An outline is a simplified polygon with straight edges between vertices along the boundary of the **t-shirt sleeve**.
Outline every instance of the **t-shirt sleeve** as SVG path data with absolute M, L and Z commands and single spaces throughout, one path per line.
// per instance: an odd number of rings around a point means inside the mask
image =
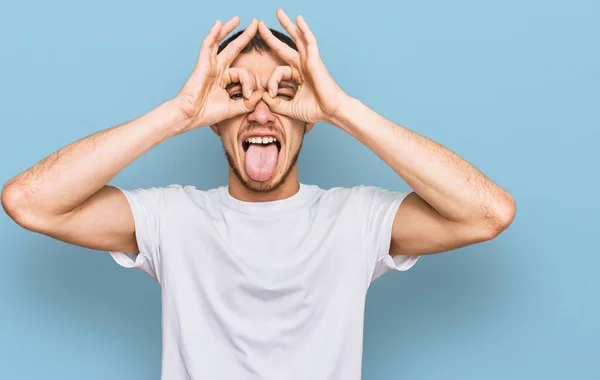
M 402 202 L 411 192 L 404 192 L 390 191 L 379 187 L 369 186 L 361 186 L 357 187 L 364 210 L 367 214 L 366 219 L 366 228 L 367 250 L 369 262 L 372 267 L 371 282 L 382 275 L 391 270 L 405 271 L 411 268 L 417 261 L 419 256 L 399 255 L 390 256 L 391 237 L 393 224 L 397 210 Z
M 161 258 L 160 251 L 160 230 L 161 212 L 165 188 L 153 187 L 153 188 L 128 190 L 119 188 L 126 197 L 132 212 L 135 225 L 135 231 L 137 243 L 140 253 L 136 254 L 121 252 L 109 252 L 116 263 L 125 268 L 137 268 L 142 270 L 159 282 L 158 266 Z

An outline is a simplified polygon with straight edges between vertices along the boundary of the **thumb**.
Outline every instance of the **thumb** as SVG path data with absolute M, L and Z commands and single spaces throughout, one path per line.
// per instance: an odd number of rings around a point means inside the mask
M 249 99 L 243 98 L 239 100 L 230 100 L 230 116 L 227 118 L 231 118 L 243 114 L 252 112 L 255 108 L 258 103 L 261 99 L 261 95 L 260 91 L 254 91 Z
M 286 116 L 291 116 L 291 109 L 290 101 L 284 100 L 278 97 L 272 98 L 267 91 L 262 94 L 262 99 L 267 105 L 272 112 L 280 114 Z

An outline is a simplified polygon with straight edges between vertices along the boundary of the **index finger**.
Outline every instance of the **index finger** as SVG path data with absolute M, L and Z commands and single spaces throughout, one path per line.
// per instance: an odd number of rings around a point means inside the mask
M 293 39 L 297 46 L 298 50 L 301 55 L 305 55 L 305 41 L 297 26 L 294 24 L 283 10 L 283 9 L 279 8 L 276 13 L 278 19 L 280 23 Z
M 227 86 L 231 84 L 239 83 L 242 88 L 242 92 L 243 96 L 249 99 L 254 91 L 256 90 L 256 86 L 254 78 L 250 74 L 246 69 L 238 68 L 231 68 L 227 70 L 228 76 L 225 83 Z
M 260 34 L 263 39 L 276 54 L 282 58 L 286 62 L 291 65 L 298 55 L 298 52 L 292 48 L 275 37 L 270 30 L 262 20 L 259 25 L 259 30 Z
M 198 61 L 198 65 L 208 60 L 211 54 L 213 46 L 216 42 L 218 36 L 218 32 L 222 27 L 220 20 L 216 20 L 215 24 L 214 24 L 209 33 L 205 38 L 202 43 L 200 51 Z
M 250 41 L 255 35 L 257 30 L 257 20 L 253 19 L 249 25 L 244 31 L 241 35 L 236 38 L 224 48 L 219 55 L 225 62 L 227 66 L 230 65 L 237 56 Z

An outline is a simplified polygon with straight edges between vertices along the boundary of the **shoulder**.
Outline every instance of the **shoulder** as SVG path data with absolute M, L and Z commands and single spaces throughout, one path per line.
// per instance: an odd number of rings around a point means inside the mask
M 321 198 L 326 199 L 343 201 L 348 202 L 359 202 L 364 204 L 368 204 L 373 202 L 391 200 L 396 200 L 400 197 L 401 198 L 409 194 L 409 192 L 391 190 L 378 186 L 361 184 L 356 186 L 346 187 L 335 187 L 326 190 L 322 190 Z
M 218 204 L 222 195 L 222 187 L 212 188 L 203 190 L 191 185 L 172 184 L 162 188 L 165 204 L 172 206 L 179 204 L 186 207 L 195 206 L 194 208 L 201 208 L 203 209 L 211 205 Z
M 405 197 L 411 192 L 409 191 L 397 191 L 391 190 L 378 186 L 361 184 L 349 187 L 333 187 L 329 189 L 318 189 L 319 193 L 318 202 L 320 206 L 329 206 L 338 209 L 346 208 L 351 210 L 355 214 L 365 216 L 380 209 L 386 209 L 393 208 L 400 204 Z
M 177 205 L 195 203 L 203 204 L 205 199 L 212 197 L 216 197 L 216 193 L 218 189 L 202 190 L 198 190 L 195 186 L 190 185 L 172 184 L 164 186 L 143 187 L 127 189 L 120 187 L 116 187 L 125 194 L 130 203 L 135 203 L 142 204 L 146 208 L 169 209 L 176 208 Z
M 349 197 L 358 196 L 372 190 L 373 186 L 359 185 L 348 187 L 333 187 L 326 189 L 321 188 L 315 185 L 306 185 L 315 189 L 316 192 L 319 193 L 321 198 L 330 199 L 346 199 Z

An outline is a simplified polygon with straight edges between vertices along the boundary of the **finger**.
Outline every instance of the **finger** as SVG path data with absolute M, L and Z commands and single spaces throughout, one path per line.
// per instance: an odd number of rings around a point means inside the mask
M 239 25 L 240 20 L 238 16 L 234 16 L 234 17 L 225 23 L 222 27 L 220 31 L 219 35 L 217 39 L 217 44 L 218 44 L 233 30 Z
M 201 46 L 198 62 L 202 62 L 209 59 L 214 45 L 217 40 L 218 34 L 221 29 L 222 25 L 220 20 L 216 20 L 215 24 L 214 24 L 209 33 L 205 38 Z
M 242 101 L 238 100 L 230 100 L 230 116 L 227 118 L 231 118 L 242 114 L 251 112 L 255 109 L 257 104 L 261 100 L 262 94 L 260 91 L 255 91 L 249 99 L 243 99 Z
M 234 16 L 234 17 L 225 23 L 220 30 L 215 44 L 213 46 L 211 52 L 212 55 L 216 56 L 218 52 L 219 45 L 224 38 L 239 25 L 240 20 L 238 16 Z
M 267 105 L 272 112 L 280 114 L 286 116 L 291 116 L 291 101 L 284 100 L 278 97 L 272 98 L 268 93 L 264 92 L 262 95 L 262 99 Z
M 277 55 L 289 64 L 292 64 L 298 56 L 298 52 L 292 48 L 275 37 L 263 21 L 261 21 L 259 25 L 259 31 L 262 38 Z
M 313 56 L 319 56 L 318 46 L 316 38 L 310 29 L 308 25 L 302 15 L 296 17 L 296 22 L 300 31 L 303 35 L 306 41 L 306 48 L 308 55 Z
M 278 91 L 279 83 L 283 80 L 292 80 L 292 68 L 289 66 L 278 66 L 273 72 L 270 77 L 267 84 L 267 88 L 270 96 L 275 97 Z
M 276 13 L 278 19 L 281 24 L 284 28 L 294 40 L 298 48 L 299 53 L 303 56 L 306 52 L 305 48 L 306 42 L 298 28 L 291 20 L 283 10 L 283 9 L 279 8 Z
M 231 68 L 228 70 L 229 76 L 229 81 L 225 84 L 227 85 L 231 83 L 239 83 L 242 87 L 242 94 L 246 99 L 250 99 L 252 94 L 256 88 L 256 84 L 254 79 L 246 69 L 240 68 Z
M 226 65 L 230 65 L 233 61 L 256 34 L 258 26 L 258 21 L 254 18 L 249 25 L 244 31 L 243 33 L 230 43 L 227 46 L 219 55 L 225 63 Z

